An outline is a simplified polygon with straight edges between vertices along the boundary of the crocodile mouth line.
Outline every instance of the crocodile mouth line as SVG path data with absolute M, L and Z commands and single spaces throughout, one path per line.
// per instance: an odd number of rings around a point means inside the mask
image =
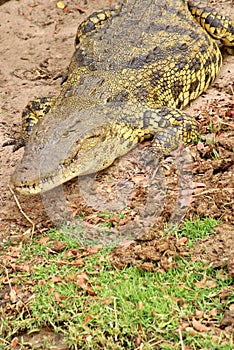
M 32 195 L 32 194 L 36 195 L 45 192 L 63 184 L 65 182 L 69 181 L 74 176 L 69 177 L 64 174 L 64 169 L 68 170 L 72 163 L 74 163 L 75 159 L 70 162 L 70 163 L 65 166 L 66 165 L 59 165 L 59 169 L 57 169 L 58 171 L 53 175 L 44 176 L 40 176 L 40 168 L 39 171 L 39 175 L 38 180 L 35 180 L 27 183 L 19 180 L 19 181 L 12 179 L 12 183 L 16 190 L 20 193 L 24 195 Z

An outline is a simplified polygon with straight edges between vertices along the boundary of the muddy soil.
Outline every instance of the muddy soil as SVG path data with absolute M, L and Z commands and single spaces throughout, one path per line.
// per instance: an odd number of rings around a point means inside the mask
M 2 62 L 0 70 L 0 99 L 1 103 L 0 144 L 12 137 L 18 137 L 21 129 L 21 112 L 28 101 L 36 97 L 57 94 L 60 90 L 60 81 L 52 79 L 61 72 L 68 64 L 74 49 L 73 44 L 77 26 L 86 16 L 95 10 L 116 3 L 116 1 L 65 1 L 66 9 L 61 9 L 56 6 L 56 1 L 47 2 L 26 0 L 20 1 L 11 0 L 5 3 L 0 7 L 1 17 L 1 24 L 0 51 Z M 192 157 L 193 189 L 192 200 L 186 211 L 186 218 L 206 217 L 223 218 L 216 237 L 227 262 L 233 251 L 234 199 L 234 157 L 233 153 L 234 137 L 234 58 L 224 53 L 224 62 L 220 74 L 211 87 L 186 110 L 198 120 L 201 126 L 202 139 L 199 143 L 189 148 Z M 44 209 L 43 203 L 40 197 L 34 197 L 14 196 L 9 187 L 10 177 L 23 153 L 23 149 L 12 154 L 12 147 L 1 148 L 0 170 L 1 184 L 0 230 L 2 239 L 12 234 L 20 234 L 26 232 L 35 223 L 35 233 L 54 225 Z M 156 221 L 154 232 L 160 232 L 173 211 L 176 200 L 175 196 L 177 183 L 175 166 L 166 160 L 163 166 L 166 180 L 167 194 L 162 212 Z M 66 191 L 70 197 L 74 212 L 88 217 L 89 225 L 96 224 L 101 220 L 90 207 L 84 204 L 72 195 L 75 185 L 74 181 L 66 186 Z M 211 1 L 224 14 L 233 13 L 233 1 Z M 135 250 L 124 247 L 120 254 L 125 254 L 134 264 Z M 114 226 L 123 225 L 125 222 L 115 218 L 110 224 Z M 140 255 L 143 263 L 153 260 L 148 256 Z M 217 250 L 216 258 L 212 254 L 212 261 L 219 260 L 220 250 Z M 113 170 L 110 168 L 102 174 L 111 176 Z M 141 186 L 135 192 L 135 200 L 142 190 Z M 212 235 L 207 244 L 212 246 L 214 239 Z M 229 246 L 223 238 L 226 234 L 229 238 Z M 156 241 L 152 239 L 152 247 Z M 23 215 L 22 210 L 28 217 Z

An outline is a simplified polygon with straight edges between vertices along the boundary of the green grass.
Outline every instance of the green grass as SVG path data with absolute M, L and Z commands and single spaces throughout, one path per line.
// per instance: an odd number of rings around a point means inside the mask
M 188 243 L 189 247 L 190 247 L 194 246 L 195 242 L 196 242 L 209 235 L 215 233 L 214 229 L 220 221 L 210 218 L 205 218 L 201 220 L 202 219 L 198 218 L 195 221 L 185 220 L 183 227 L 177 232 L 178 237 L 183 237 L 183 236 L 188 238 Z
M 88 256 L 82 256 L 82 250 L 77 250 L 77 241 L 66 234 L 53 229 L 46 233 L 50 241 L 44 245 L 39 242 L 40 237 L 35 239 L 32 243 L 23 243 L 19 256 L 14 260 L 14 264 L 22 267 L 29 264 L 31 268 L 30 272 L 21 268 L 11 271 L 10 275 L 11 287 L 17 286 L 17 293 L 22 291 L 22 303 L 9 305 L 9 309 L 0 311 L 2 322 L 0 333 L 4 334 L 4 340 L 0 338 L 0 349 L 6 349 L 14 337 L 24 331 L 31 333 L 46 327 L 57 333 L 62 334 L 66 343 L 73 349 L 175 349 L 181 349 L 181 341 L 178 328 L 187 322 L 190 327 L 197 312 L 202 312 L 215 323 L 220 321 L 224 311 L 234 300 L 234 293 L 230 294 L 225 303 L 220 297 L 221 292 L 232 285 L 232 279 L 223 271 L 220 279 L 218 271 L 206 266 L 201 262 L 192 262 L 188 259 L 176 258 L 176 267 L 167 271 L 149 272 L 138 269 L 132 266 L 121 270 L 114 268 L 109 259 L 109 249 L 101 249 L 95 254 Z M 220 349 L 227 350 L 232 348 L 231 340 L 215 337 L 214 331 L 193 334 L 183 329 L 183 343 L 191 349 Z M 216 221 L 210 219 L 198 220 L 194 222 L 186 221 L 182 229 L 175 234 L 188 237 L 190 246 L 213 231 Z M 47 248 L 53 245 L 53 241 L 62 241 L 66 243 L 66 247 L 61 252 L 52 254 Z M 209 281 L 213 282 L 213 287 L 206 288 L 202 284 L 204 277 Z M 52 344 L 45 340 L 44 349 L 53 349 Z M 27 345 L 22 340 L 20 349 L 28 349 Z M 2 281 L 0 285 L 0 291 L 7 285 Z

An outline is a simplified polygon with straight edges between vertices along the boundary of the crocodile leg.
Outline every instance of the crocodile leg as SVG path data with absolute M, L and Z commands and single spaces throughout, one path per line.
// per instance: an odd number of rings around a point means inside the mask
M 190 143 L 196 139 L 198 135 L 198 123 L 185 112 L 175 108 L 162 107 L 156 109 L 139 111 L 140 117 L 138 120 L 141 119 L 140 126 L 141 124 L 142 128 L 138 128 L 140 136 L 142 132 L 143 141 L 147 139 L 147 138 L 151 138 L 151 143 L 150 147 L 155 155 L 167 155 L 176 149 L 182 143 L 186 145 Z
M 218 14 L 215 9 L 206 6 L 198 1 L 188 0 L 188 6 L 191 13 L 199 24 L 215 39 L 219 39 L 226 48 L 227 52 L 233 55 L 234 53 L 234 23 L 229 17 Z
M 130 139 L 137 137 L 139 142 L 147 140 L 151 141 L 150 149 L 157 155 L 167 155 L 176 149 L 181 144 L 188 144 L 194 141 L 198 135 L 198 125 L 195 120 L 183 111 L 176 108 L 163 107 L 152 109 L 148 109 L 145 107 L 128 105 L 124 108 L 123 113 L 119 119 L 123 122 L 124 126 L 120 127 L 119 136 L 124 139 Z M 121 135 L 122 131 L 120 130 L 126 130 L 126 132 Z M 119 123 L 117 116 L 117 123 Z
M 31 132 L 32 128 L 37 124 L 39 120 L 43 118 L 45 114 L 52 110 L 51 109 L 53 105 L 55 98 L 54 96 L 48 96 L 50 97 L 38 98 L 31 101 L 30 101 L 24 109 L 22 113 L 22 127 L 20 136 L 17 138 L 12 139 L 7 141 L 3 143 L 3 146 L 14 145 L 13 149 L 13 153 L 19 149 L 24 146 L 27 142 Z

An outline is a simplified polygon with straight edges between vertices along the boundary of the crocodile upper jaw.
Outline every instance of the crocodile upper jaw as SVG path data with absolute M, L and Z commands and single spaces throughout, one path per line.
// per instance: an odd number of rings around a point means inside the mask
M 96 106 L 80 111 L 70 112 L 58 125 L 58 118 L 61 113 L 64 113 L 64 108 L 58 109 L 47 115 L 45 117 L 32 132 L 21 162 L 16 169 L 12 177 L 12 183 L 18 192 L 25 195 L 38 194 L 52 189 L 64 183 L 77 176 L 81 176 L 97 172 L 111 165 L 116 158 L 126 153 L 133 148 L 134 148 L 138 141 L 137 137 L 133 140 L 125 139 L 121 133 L 123 129 L 123 125 L 112 120 L 111 115 L 112 107 L 109 108 L 109 114 L 106 113 L 108 106 Z

